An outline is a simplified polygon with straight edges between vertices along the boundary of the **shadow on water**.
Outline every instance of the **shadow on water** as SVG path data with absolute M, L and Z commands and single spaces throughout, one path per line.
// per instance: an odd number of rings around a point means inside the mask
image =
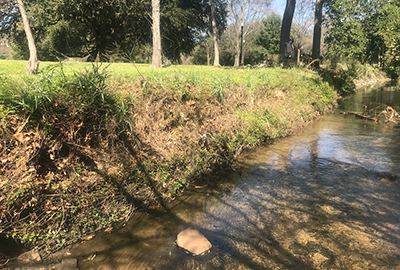
M 243 178 L 247 180 L 246 185 L 240 184 L 230 194 L 212 193 L 198 191 L 191 194 L 176 205 L 171 207 L 170 212 L 155 211 L 145 214 L 132 224 L 115 233 L 98 237 L 91 242 L 85 243 L 78 248 L 81 260 L 80 265 L 81 269 L 273 269 L 324 269 L 332 267 L 336 269 L 349 269 L 357 266 L 363 269 L 393 269 L 399 266 L 400 256 L 400 232 L 399 228 L 400 214 L 399 182 L 384 181 L 364 168 L 344 163 L 332 162 L 328 165 L 318 167 L 319 174 L 325 175 L 325 179 L 313 178 L 315 172 L 306 168 L 299 174 L 299 168 L 290 168 L 286 171 L 261 168 L 251 171 Z M 207 256 L 196 259 L 175 248 L 173 244 L 177 233 L 186 226 L 192 226 L 200 230 L 214 245 L 213 249 Z M 202 197 L 208 197 L 205 201 L 198 201 Z M 206 200 L 213 205 L 208 207 Z M 91 248 L 85 249 L 88 244 Z
M 300 135 L 282 140 L 242 157 L 238 171 L 230 175 L 216 188 L 193 189 L 163 208 L 150 210 L 137 215 L 123 228 L 110 234 L 102 233 L 91 240 L 76 246 L 71 250 L 72 256 L 79 258 L 79 269 L 400 269 L 400 163 L 398 142 L 400 138 L 399 129 L 381 126 L 340 115 L 327 117 Z M 201 257 L 193 257 L 179 250 L 174 244 L 177 234 L 188 227 L 194 227 L 206 236 L 213 245 L 211 252 Z

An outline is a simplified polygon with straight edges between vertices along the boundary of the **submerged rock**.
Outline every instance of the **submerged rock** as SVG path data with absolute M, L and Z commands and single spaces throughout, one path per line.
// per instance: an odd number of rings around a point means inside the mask
M 194 256 L 202 255 L 206 253 L 211 249 L 212 245 L 205 236 L 198 231 L 198 230 L 190 228 L 189 228 L 180 232 L 177 237 L 176 244 L 179 247 L 183 249 L 188 253 L 193 255 Z
M 377 176 L 381 181 L 386 182 L 392 182 L 396 181 L 397 177 L 397 175 L 395 175 L 389 172 L 376 172 Z

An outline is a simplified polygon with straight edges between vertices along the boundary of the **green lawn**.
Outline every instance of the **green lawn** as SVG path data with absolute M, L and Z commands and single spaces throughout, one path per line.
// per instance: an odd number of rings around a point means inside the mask
M 185 65 L 173 65 L 159 69 L 153 69 L 147 64 L 119 63 L 101 63 L 100 65 L 108 70 L 112 81 L 127 82 L 133 82 L 139 80 L 150 82 L 163 87 L 163 85 L 180 85 L 189 84 L 195 86 L 200 86 L 206 84 L 216 90 L 221 87 L 240 85 L 251 90 L 261 86 L 268 86 L 268 88 L 293 88 L 291 81 L 295 77 L 308 77 L 313 75 L 297 69 L 286 70 L 279 68 L 251 69 L 251 68 L 238 69 L 230 67 L 221 67 Z M 5 75 L 16 80 L 23 79 L 27 77 L 24 73 L 25 69 L 26 61 L 22 60 L 0 60 L 0 75 Z M 85 69 L 90 70 L 93 63 L 81 62 L 67 62 L 62 64 L 65 75 L 71 75 L 76 72 L 84 71 Z M 39 73 L 51 67 L 60 66 L 60 63 L 54 62 L 41 62 L 39 68 Z
M 121 63 L 100 63 L 101 66 L 107 67 L 112 74 L 122 78 L 129 78 L 133 76 L 139 76 L 139 74 L 153 75 L 158 74 L 170 75 L 178 71 L 184 70 L 197 71 L 205 71 L 209 72 L 212 70 L 223 70 L 223 68 L 217 68 L 202 66 L 195 66 L 173 65 L 160 69 L 153 69 L 147 64 Z M 0 60 L 0 74 L 5 74 L 15 76 L 25 76 L 25 70 L 26 60 Z M 93 63 L 87 62 L 64 62 L 62 64 L 66 73 L 67 74 L 90 68 Z M 57 62 L 50 62 L 40 62 L 39 68 L 39 72 L 51 66 L 56 66 L 60 64 Z

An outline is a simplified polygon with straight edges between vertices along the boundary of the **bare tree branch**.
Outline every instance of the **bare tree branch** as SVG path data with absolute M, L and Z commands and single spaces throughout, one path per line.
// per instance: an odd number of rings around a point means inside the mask
M 235 49 L 235 62 L 234 66 L 238 67 L 240 62 L 241 30 L 243 25 L 243 40 L 255 29 L 252 27 L 256 21 L 261 21 L 262 17 L 268 13 L 271 2 L 270 0 L 229 0 L 228 3 L 229 10 L 228 23 L 234 27 L 233 35 L 231 38 L 232 45 Z

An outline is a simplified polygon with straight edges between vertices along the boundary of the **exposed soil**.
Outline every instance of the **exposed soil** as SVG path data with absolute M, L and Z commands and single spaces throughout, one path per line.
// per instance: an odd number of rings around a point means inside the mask
M 397 130 L 341 115 L 324 120 L 300 135 L 281 140 L 267 147 L 261 147 L 257 151 L 241 156 L 236 172 L 219 181 L 220 185 L 211 188 L 199 187 L 189 190 L 165 207 L 148 209 L 145 213 L 138 213 L 126 226 L 112 232 L 103 232 L 92 238 L 58 253 L 58 260 L 77 257 L 79 269 L 305 269 L 400 269 L 400 186 L 398 178 L 400 157 L 386 147 L 400 138 Z M 189 227 L 197 228 L 214 246 L 205 256 L 194 257 L 183 252 L 174 245 L 178 233 Z M 44 269 L 51 269 L 55 264 L 43 265 Z M 367 145 L 375 145 L 370 150 Z
M 367 136 L 374 128 L 373 124 L 363 132 L 363 123 L 355 120 L 351 126 L 346 126 L 346 119 L 341 116 L 340 121 L 326 122 L 304 134 L 283 140 L 241 158 L 243 168 L 231 175 L 216 189 L 195 189 L 168 206 L 167 210 L 151 211 L 132 220 L 126 227 L 111 234 L 103 234 L 71 249 L 72 256 L 78 258 L 80 269 L 344 269 L 400 269 L 400 186 L 397 177 L 398 171 L 384 172 L 372 168 L 386 164 L 368 164 L 374 159 L 380 157 L 382 153 L 378 151 L 369 158 L 364 155 L 368 150 L 356 151 L 360 146 L 375 143 L 384 150 L 386 144 L 377 144 L 382 139 L 376 134 Z M 182 252 L 173 245 L 177 234 L 186 227 L 196 227 L 213 245 L 213 249 L 205 257 L 195 258 Z M 366 136 L 363 143 L 347 148 L 349 142 L 360 142 L 360 136 Z M 362 134 L 350 135 L 347 131 L 361 129 Z M 359 159 L 362 163 L 345 161 L 351 158 Z M 389 139 L 389 134 L 384 134 L 384 138 Z
M 0 134 L 0 237 L 17 239 L 19 249 L 1 249 L 2 263 L 24 251 L 34 247 L 43 259 L 65 246 L 85 239 L 96 231 L 107 230 L 129 219 L 135 211 L 152 206 L 163 205 L 174 198 L 183 189 L 210 174 L 229 169 L 234 161 L 244 150 L 253 148 L 264 141 L 296 133 L 323 113 L 335 107 L 334 101 L 324 104 L 321 92 L 313 92 L 300 102 L 293 89 L 270 89 L 262 88 L 250 91 L 243 88 L 225 92 L 224 101 L 220 102 L 215 95 L 184 85 L 185 91 L 178 93 L 150 83 L 144 88 L 139 81 L 135 84 L 116 83 L 109 86 L 114 92 L 128 94 L 131 103 L 125 103 L 127 116 L 122 122 L 107 118 L 110 109 L 116 102 L 106 95 L 104 99 L 111 99 L 111 103 L 105 104 L 99 95 L 91 111 L 82 111 L 76 104 L 86 104 L 87 100 L 75 100 L 70 97 L 58 96 L 47 113 L 28 120 L 24 117 L 13 114 L 2 116 Z M 259 130 L 257 111 L 270 113 L 273 119 L 264 130 Z M 248 121 L 244 117 L 254 117 Z

